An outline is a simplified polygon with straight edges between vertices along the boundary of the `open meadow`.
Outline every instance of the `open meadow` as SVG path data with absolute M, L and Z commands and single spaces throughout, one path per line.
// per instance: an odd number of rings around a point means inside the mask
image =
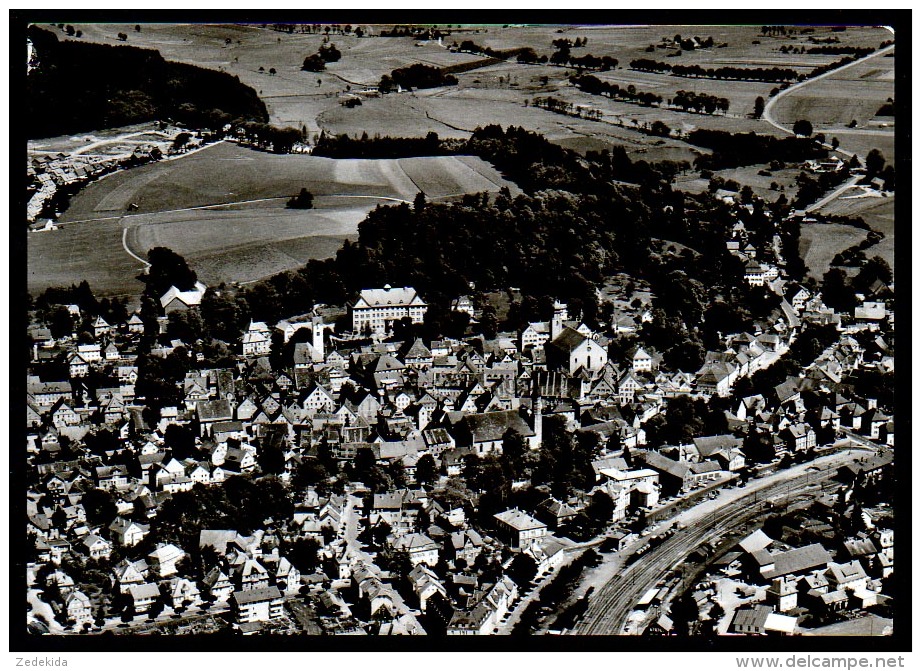
M 358 224 L 376 205 L 411 201 L 421 189 L 431 201 L 470 192 L 497 191 L 503 186 L 518 194 L 519 190 L 489 165 L 475 157 L 453 156 L 371 160 L 333 159 L 303 155 L 276 155 L 223 142 L 186 157 L 118 172 L 88 186 L 73 198 L 70 207 L 60 218 L 61 229 L 29 235 L 29 289 L 34 291 L 87 278 L 100 293 L 135 293 L 137 285 L 133 278 L 144 265 L 128 253 L 143 257 L 152 246 L 167 246 L 186 257 L 207 283 L 246 282 L 301 265 L 308 259 L 330 257 L 345 238 L 354 237 Z M 315 195 L 315 208 L 308 210 L 287 210 L 285 201 L 304 187 Z M 130 203 L 138 206 L 136 211 L 126 212 Z
M 867 196 L 861 188 L 853 188 L 844 192 L 836 199 L 828 203 L 817 211 L 822 214 L 856 217 L 863 218 L 872 229 L 884 234 L 885 238 L 875 245 L 865 250 L 865 255 L 869 258 L 875 255 L 881 256 L 894 268 L 895 218 L 895 194 L 887 197 L 879 197 L 877 192 L 869 192 L 876 195 Z
M 317 52 L 324 39 L 323 33 L 281 33 L 252 25 L 145 24 L 138 33 L 132 25 L 112 24 L 89 24 L 77 26 L 84 31 L 83 40 L 119 45 L 117 34 L 124 31 L 128 36 L 127 45 L 158 50 L 164 58 L 230 73 L 255 90 L 266 104 L 273 125 L 306 126 L 311 133 L 320 131 L 316 119 L 322 112 L 339 107 L 338 95 L 348 87 L 357 89 L 376 85 L 384 73 L 415 63 L 444 66 L 463 64 L 483 57 L 452 52 L 434 42 L 426 42 L 414 48 L 409 38 L 358 38 L 353 35 L 333 35 L 330 39 L 342 53 L 341 61 L 327 64 L 326 71 L 319 73 L 303 71 L 301 67 L 306 57 Z
M 848 225 L 827 223 L 818 223 L 814 224 L 804 224 L 801 229 L 800 246 L 800 254 L 809 270 L 809 274 L 820 280 L 824 274 L 831 268 L 831 262 L 835 255 L 844 250 L 863 241 L 867 235 L 865 230 Z
M 895 196 L 880 197 L 878 192 L 865 190 L 859 186 L 844 191 L 839 197 L 822 206 L 816 212 L 823 215 L 834 216 L 860 217 L 874 230 L 886 235 L 880 242 L 864 251 L 867 258 L 878 254 L 894 267 L 895 225 Z M 801 238 L 801 253 L 812 275 L 819 278 L 829 269 L 831 259 L 838 253 L 864 240 L 866 233 L 863 229 L 836 224 L 811 223 L 802 225 Z

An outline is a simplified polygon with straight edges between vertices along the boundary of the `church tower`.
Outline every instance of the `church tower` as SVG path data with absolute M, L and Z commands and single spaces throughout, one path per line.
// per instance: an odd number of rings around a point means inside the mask
M 543 403 L 542 398 L 539 394 L 535 400 L 533 419 L 534 426 L 533 429 L 535 433 L 535 441 L 536 445 L 531 449 L 539 449 L 542 443 L 542 417 Z
M 316 316 L 312 318 L 312 346 L 313 350 L 312 354 L 314 363 L 321 363 L 325 360 L 324 337 L 324 325 L 321 317 Z

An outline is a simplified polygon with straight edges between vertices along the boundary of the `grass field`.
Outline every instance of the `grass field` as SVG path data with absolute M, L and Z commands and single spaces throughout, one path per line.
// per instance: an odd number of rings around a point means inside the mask
M 841 197 L 825 205 L 818 211 L 822 214 L 860 217 L 864 219 L 871 228 L 882 233 L 886 236 L 882 241 L 865 251 L 866 256 L 880 255 L 894 268 L 895 222 L 895 196 L 884 198 L 858 198 L 848 197 L 861 192 L 857 189 L 852 189 L 843 193 Z
M 482 161 L 449 157 L 421 158 L 390 160 L 341 160 L 305 155 L 276 155 L 224 142 L 178 160 L 160 162 L 114 174 L 90 185 L 72 200 L 71 206 L 59 219 L 63 223 L 124 214 L 129 204 L 138 204 L 138 213 L 143 213 L 292 196 L 305 187 L 320 200 L 325 196 L 339 195 L 388 197 L 411 200 L 420 189 L 432 199 L 467 191 L 497 190 L 506 183 L 496 171 Z
M 865 157 L 872 149 L 878 149 L 889 162 L 895 160 L 895 138 L 893 132 L 873 129 L 851 129 L 838 128 L 826 131 L 827 138 L 838 137 L 842 149 L 856 153 L 861 157 Z
M 411 200 L 420 189 L 432 200 L 469 192 L 496 191 L 507 185 L 514 195 L 520 191 L 483 160 L 468 156 L 426 157 L 394 160 L 338 160 L 306 155 L 277 155 L 245 148 L 231 143 L 221 143 L 188 156 L 115 173 L 88 186 L 72 199 L 71 207 L 60 218 L 61 229 L 28 236 L 29 288 L 33 291 L 87 279 L 100 294 L 132 294 L 138 290 L 134 277 L 143 264 L 130 256 L 122 244 L 122 228 L 127 229 L 126 246 L 141 258 L 153 246 L 167 246 L 186 257 L 206 283 L 249 281 L 302 265 L 307 259 L 330 257 L 345 238 L 356 235 L 357 225 L 375 205 Z M 303 187 L 315 194 L 314 210 L 288 210 L 284 202 Z M 139 205 L 137 212 L 125 214 L 130 203 Z
M 773 113 L 780 123 L 791 124 L 798 119 L 808 119 L 817 130 L 837 133 L 839 128 L 843 128 L 854 119 L 859 129 L 865 128 L 882 105 L 890 98 L 894 97 L 894 78 L 895 57 L 881 55 L 867 60 L 791 93 L 778 101 Z
M 836 224 L 804 224 L 801 229 L 800 248 L 800 254 L 809 270 L 809 274 L 819 279 L 830 269 L 831 261 L 837 253 L 865 239 L 867 231 L 851 226 Z

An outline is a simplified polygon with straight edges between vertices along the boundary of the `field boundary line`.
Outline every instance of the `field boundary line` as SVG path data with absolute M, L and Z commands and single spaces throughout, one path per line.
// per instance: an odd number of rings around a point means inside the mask
M 110 216 L 70 221 L 61 223 L 58 227 L 69 226 L 76 224 L 126 219 L 125 218 L 132 217 L 153 216 L 157 215 L 191 211 L 211 209 L 279 200 L 289 200 L 290 196 L 273 197 L 204 205 L 185 208 Z M 335 197 L 348 198 L 363 198 L 385 200 L 390 200 L 401 203 L 412 204 L 411 201 L 395 197 L 355 194 L 325 194 L 317 198 Z M 168 222 L 151 222 L 151 226 L 157 223 L 170 223 Z

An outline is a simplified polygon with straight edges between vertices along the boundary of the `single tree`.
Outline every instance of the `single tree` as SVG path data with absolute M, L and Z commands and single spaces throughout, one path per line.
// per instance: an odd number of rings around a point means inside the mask
M 416 480 L 419 484 L 430 485 L 435 481 L 438 475 L 435 459 L 431 454 L 425 454 L 418 460 L 416 467 Z
M 793 123 L 793 131 L 795 135 L 806 137 L 810 137 L 813 132 L 812 124 L 807 120 L 800 119 Z
M 886 161 L 881 152 L 877 149 L 872 149 L 867 155 L 865 162 L 865 164 L 868 176 L 872 177 L 878 175 L 883 170 Z
M 309 192 L 306 188 L 302 188 L 300 192 L 297 196 L 291 198 L 287 203 L 287 208 L 298 209 L 313 209 L 313 194 Z
M 523 589 L 534 579 L 537 574 L 537 563 L 531 555 L 522 552 L 516 555 L 509 566 L 508 571 L 509 577 L 518 585 L 519 589 Z

